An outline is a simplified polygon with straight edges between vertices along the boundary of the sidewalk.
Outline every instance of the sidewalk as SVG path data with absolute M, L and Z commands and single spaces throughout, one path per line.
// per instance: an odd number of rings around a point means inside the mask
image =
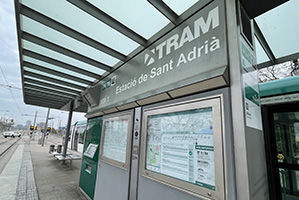
M 78 188 L 78 183 L 80 172 L 81 160 L 77 160 L 72 162 L 71 166 L 68 160 L 65 165 L 61 165 L 60 161 L 59 161 L 49 153 L 49 145 L 53 143 L 48 142 L 43 148 L 40 144 L 37 144 L 37 139 L 34 141 L 29 141 L 29 136 L 23 136 L 22 140 L 19 143 L 18 147 L 0 175 L 0 199 L 19 199 L 34 200 L 39 199 L 44 200 L 51 199 L 79 199 L 86 199 L 81 193 Z M 79 155 L 76 151 L 71 153 Z

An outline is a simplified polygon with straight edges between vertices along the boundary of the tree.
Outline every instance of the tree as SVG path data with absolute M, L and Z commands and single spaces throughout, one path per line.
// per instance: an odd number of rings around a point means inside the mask
M 259 83 L 261 83 L 279 79 L 295 76 L 297 75 L 299 69 L 298 68 L 298 61 L 297 59 L 293 61 L 289 61 L 281 64 L 275 65 L 265 68 L 261 69 L 258 71 L 258 75 Z

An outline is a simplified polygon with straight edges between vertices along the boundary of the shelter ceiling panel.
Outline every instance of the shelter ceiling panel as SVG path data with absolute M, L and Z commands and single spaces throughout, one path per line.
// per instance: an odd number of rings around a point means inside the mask
M 62 104 L 60 103 L 45 102 L 41 101 L 29 100 L 25 100 L 23 101 L 27 104 L 38 106 L 45 107 L 49 108 L 60 109 Z
M 44 68 L 53 70 L 73 76 L 78 77 L 80 79 L 81 79 L 92 82 L 96 80 L 97 79 L 84 75 L 83 75 L 77 72 L 67 69 L 54 65 L 50 64 L 46 62 L 41 61 L 37 59 L 27 56 L 24 55 L 23 58 L 23 63 L 31 63 L 40 66 Z M 80 73 L 80 70 L 79 71 Z
M 60 80 L 61 79 L 56 79 L 52 77 L 45 76 L 37 73 L 26 71 L 24 71 L 24 76 L 37 78 L 37 79 L 41 80 L 45 80 L 52 83 L 56 83 L 64 86 L 68 86 L 68 87 L 77 89 L 81 90 L 84 90 L 85 88 L 85 87 L 74 84 L 64 81 Z
M 29 0 L 22 0 L 22 4 L 27 6 L 32 9 L 40 13 L 53 19 L 53 20 L 62 24 L 77 32 L 103 44 L 117 51 L 127 55 L 131 52 L 138 47 L 138 44 L 132 40 L 115 30 L 100 21 L 89 15 L 86 15 L 86 13 L 80 9 L 66 1 L 55 1 L 54 5 L 52 1 L 44 0 L 35 1 Z M 73 13 L 70 17 L 69 13 Z M 115 38 L 112 41 L 111 38 Z M 67 10 L 69 12 L 64 12 Z
M 34 35 L 30 34 L 31 33 L 22 32 L 22 38 L 33 43 L 49 49 L 55 52 L 57 52 L 70 57 L 74 59 L 76 59 L 92 66 L 94 66 L 100 69 L 102 69 L 106 71 L 111 71 L 111 66 L 109 66 L 105 64 L 86 56 L 78 53 L 72 50 L 71 50 L 59 45 L 43 39 Z
M 177 15 L 180 15 L 192 6 L 200 0 L 190 0 L 186 1 L 176 0 L 163 0 L 163 2 L 167 4 Z
M 92 72 L 87 71 L 89 70 L 82 69 L 64 62 L 62 62 L 58 60 L 43 55 L 29 50 L 23 49 L 23 56 L 27 56 L 35 59 L 41 61 L 48 63 L 54 66 L 58 66 L 62 68 L 68 69 L 68 70 L 76 72 L 83 75 L 88 76 L 95 78 L 99 78 L 101 77 L 97 74 Z
M 145 38 L 148 39 L 151 37 L 169 23 L 170 21 L 166 18 L 146 1 L 140 0 L 123 0 L 121 1 L 117 0 L 101 1 L 93 0 L 89 0 L 90 4 L 91 3 L 115 19 L 131 29 Z
M 81 86 L 84 88 L 85 88 L 89 85 L 81 83 L 70 79 L 64 78 L 61 76 L 59 76 L 47 73 L 48 72 L 44 72 L 40 70 L 37 70 L 27 67 L 24 65 L 24 71 L 31 73 L 39 74 L 40 75 L 54 80 L 58 80 L 62 81 L 67 82 L 74 85 Z
M 29 99 L 31 97 L 43 98 L 47 98 L 52 101 L 57 101 L 66 102 L 70 100 L 72 98 L 63 96 L 56 94 L 50 93 L 38 90 L 25 88 L 25 90 L 24 88 L 25 93 L 31 94 L 30 95 Z
M 45 40 L 50 41 L 56 45 L 60 45 L 66 48 L 93 59 L 103 63 L 107 65 L 112 66 L 116 64 L 119 60 L 95 48 L 91 47 L 91 46 L 79 41 L 60 32 L 48 27 L 29 18 L 21 15 L 21 19 L 20 17 L 22 28 L 23 26 L 23 31 L 39 37 Z
M 255 18 L 256 21 L 266 39 L 267 42 L 271 48 L 276 58 L 280 58 L 289 55 L 297 53 L 299 49 L 299 33 L 298 20 L 298 16 L 299 0 L 291 0 L 259 16 Z
M 32 89 L 36 89 L 37 90 L 50 92 L 56 94 L 64 95 L 68 97 L 73 97 L 73 98 L 78 95 L 74 93 L 71 93 L 60 90 L 58 90 L 42 86 L 41 86 L 34 84 L 26 83 L 25 81 L 24 88 Z
M 24 67 L 29 68 L 33 70 L 35 70 L 46 73 L 50 75 L 55 75 L 53 76 L 59 77 L 59 76 L 63 78 L 73 80 L 77 82 L 83 83 L 84 84 L 89 85 L 93 83 L 94 82 L 90 81 L 80 78 L 76 76 L 70 75 L 66 73 L 51 69 L 38 65 L 35 64 L 30 62 L 24 61 L 23 63 Z
M 46 88 L 53 89 L 60 91 L 67 92 L 71 94 L 76 94 L 77 96 L 80 92 L 79 91 L 70 89 L 65 87 L 59 86 L 49 83 L 45 82 L 32 79 L 28 78 L 24 78 L 24 84 L 30 84 L 35 85 Z
M 255 39 L 256 52 L 257 58 L 257 64 L 258 64 L 270 61 L 269 57 L 267 55 L 262 47 L 260 43 L 257 39 L 258 38 L 254 37 Z
M 35 84 L 46 87 L 51 88 L 52 88 L 65 91 L 70 93 L 74 93 L 79 94 L 80 92 L 80 90 L 73 88 L 58 84 L 43 80 L 33 77 L 24 76 L 24 83 L 28 83 Z
M 101 69 L 85 63 L 78 60 L 62 54 L 44 47 L 33 43 L 26 40 L 22 40 L 23 48 L 42 55 L 49 57 L 54 58 L 61 61 L 62 62 L 67 63 L 71 65 L 78 67 L 76 68 L 84 69 L 97 74 L 100 75 L 101 75 L 107 71 Z M 105 67 L 110 70 L 111 70 L 111 68 L 107 66 Z

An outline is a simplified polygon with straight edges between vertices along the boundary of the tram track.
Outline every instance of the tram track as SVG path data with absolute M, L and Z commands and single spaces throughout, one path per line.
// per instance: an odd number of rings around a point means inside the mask
M 2 142 L 0 142 L 0 146 L 1 145 L 7 142 L 12 140 L 14 138 L 10 138 L 6 140 L 5 140 Z
M 21 138 L 17 138 L 17 140 L 15 141 L 6 148 L 1 152 L 0 153 L 0 161 L 2 157 L 2 156 L 12 148 Z M 9 140 L 8 140 L 4 142 L 0 143 L 0 145 L 2 145 L 7 142 L 13 140 L 11 139 Z

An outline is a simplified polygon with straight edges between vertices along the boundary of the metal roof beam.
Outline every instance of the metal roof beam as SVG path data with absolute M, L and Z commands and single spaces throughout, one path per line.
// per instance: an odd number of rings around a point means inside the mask
M 65 48 L 61 46 L 31 34 L 23 31 L 21 35 L 23 39 L 39 45 L 52 50 L 56 52 L 58 52 L 62 54 L 81 61 L 85 63 L 89 64 L 95 67 L 109 72 L 112 71 L 112 67 L 105 64 L 92 59 L 84 55 L 80 54 L 76 52 Z
M 63 101 L 56 100 L 54 101 L 52 100 L 47 98 L 37 97 L 29 97 L 25 100 L 29 100 L 39 102 L 51 103 L 55 104 L 56 103 L 60 104 L 64 104 L 67 102 Z
M 88 85 L 91 85 L 93 82 L 74 76 L 58 71 L 47 68 L 30 62 L 24 61 L 23 62 L 23 66 L 28 68 L 36 70 L 50 74 L 61 77 L 75 81 L 81 83 Z
M 31 72 L 24 70 L 23 76 L 24 75 L 25 77 L 25 75 L 30 77 L 34 77 L 39 79 L 44 80 L 51 82 L 58 83 L 56 84 L 64 85 L 68 87 L 75 88 L 80 90 L 84 90 L 85 88 L 85 87 L 73 84 L 74 83 L 71 83 L 64 81 L 49 77 L 42 75 L 32 72 Z
M 47 83 L 40 81 L 32 79 L 25 77 L 24 80 L 24 84 L 28 84 L 26 83 L 40 85 L 51 89 L 55 89 L 60 90 L 71 93 L 78 94 L 80 93 L 80 91 L 74 90 L 67 88 L 59 86 L 53 84 Z
M 279 64 L 285 62 L 294 60 L 299 58 L 299 53 L 295 53 L 290 55 L 282 57 L 281 57 L 277 59 L 276 59 L 274 64 Z M 265 68 L 271 66 L 273 66 L 273 63 L 270 61 L 266 61 L 266 62 L 258 64 L 257 68 L 260 69 Z
M 255 20 L 253 20 L 254 24 L 254 33 L 257 39 L 260 43 L 265 52 L 269 58 L 272 64 L 275 64 L 276 60 L 276 59 L 270 47 L 261 31 Z
M 112 28 L 125 35 L 137 43 L 145 47 L 147 44 L 147 40 L 140 35 L 123 24 L 113 18 L 107 14 L 97 7 L 87 1 L 79 0 L 66 0 L 69 2 L 87 13 L 92 16 L 101 21 Z
M 100 75 L 91 72 L 77 67 L 64 62 L 62 62 L 58 60 L 48 57 L 32 51 L 25 49 L 23 49 L 23 55 L 25 55 L 32 58 L 40 60 L 44 62 L 46 62 L 53 65 L 58 66 L 62 68 L 66 69 L 79 73 L 93 78 L 100 79 L 101 77 Z
M 152 3 L 152 7 L 153 6 L 161 13 L 173 23 L 173 24 L 178 25 L 179 21 L 179 16 L 166 4 L 161 0 L 147 0 L 151 5 Z
M 55 30 L 75 39 L 94 48 L 106 53 L 120 60 L 125 61 L 126 57 L 125 55 L 93 39 L 63 24 L 44 15 L 30 8 L 23 4 L 22 5 L 20 12 L 23 15 L 38 22 Z
M 30 89 L 37 90 L 41 91 L 48 92 L 60 95 L 63 95 L 67 97 L 73 98 L 77 96 L 76 94 L 72 94 L 60 91 L 54 90 L 47 88 L 42 87 L 31 84 L 26 83 L 24 87 L 26 89 Z
M 39 106 L 44 107 L 56 109 L 60 109 L 61 107 L 60 103 L 59 105 L 51 102 L 43 102 L 36 100 L 25 100 L 24 102 L 27 104 Z
M 63 96 L 55 95 L 57 94 L 48 93 L 46 92 L 33 89 L 26 88 L 24 89 L 25 93 L 32 94 L 30 95 L 42 98 L 49 98 L 49 100 L 58 101 L 67 102 L 71 100 L 73 98 Z M 28 98 L 27 96 L 26 98 Z

